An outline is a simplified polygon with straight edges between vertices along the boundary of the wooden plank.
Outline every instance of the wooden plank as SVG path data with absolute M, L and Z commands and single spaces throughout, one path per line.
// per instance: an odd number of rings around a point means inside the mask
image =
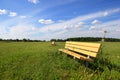
M 71 44 L 66 44 L 65 47 L 70 47 L 80 49 L 89 51 L 98 52 L 99 48 L 94 47 L 90 47 L 81 45 Z
M 64 49 L 59 49 L 59 51 L 64 51 Z
M 61 51 L 65 53 L 75 57 L 79 59 L 88 60 L 89 61 L 93 61 L 93 60 L 84 56 L 71 51 L 64 49 L 59 49 L 59 51 Z
M 78 42 L 66 41 L 66 44 L 72 44 L 84 46 L 89 47 L 99 48 L 101 44 L 100 43 L 96 43 L 86 42 Z
M 97 53 L 93 52 L 87 51 L 80 49 L 69 47 L 66 46 L 65 48 L 70 50 L 78 52 L 83 54 L 88 55 L 92 57 L 96 57 L 97 55 Z

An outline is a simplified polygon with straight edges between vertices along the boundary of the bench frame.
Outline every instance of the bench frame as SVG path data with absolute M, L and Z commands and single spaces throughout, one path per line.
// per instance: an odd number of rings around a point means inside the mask
M 73 56 L 73 58 L 77 58 L 83 60 L 89 61 L 93 61 L 94 58 L 97 58 L 97 56 L 101 48 L 101 43 L 87 42 L 78 42 L 70 41 L 66 41 L 65 46 L 65 48 L 63 49 L 59 49 L 60 52 L 63 52 L 69 55 Z

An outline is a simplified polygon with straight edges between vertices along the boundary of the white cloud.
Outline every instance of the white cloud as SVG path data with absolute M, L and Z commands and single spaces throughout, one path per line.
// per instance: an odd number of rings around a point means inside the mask
M 101 22 L 99 20 L 96 20 L 92 21 L 92 24 L 99 24 Z
M 31 27 L 32 32 L 33 31 L 38 29 L 35 27 Z
M 44 24 L 50 24 L 54 23 L 54 21 L 50 19 L 45 19 L 47 20 L 43 19 L 38 20 L 39 23 Z
M 103 37 L 104 33 L 102 32 L 105 30 L 107 30 L 109 33 L 105 36 L 108 37 L 112 38 L 110 37 L 115 38 L 120 38 L 120 34 L 119 36 L 120 32 L 119 33 L 120 29 L 120 26 L 119 28 L 120 24 L 120 22 L 119 24 L 120 20 L 113 20 L 115 21 L 111 21 L 99 24 L 98 26 L 93 26 L 89 27 L 91 28 L 90 30 L 88 26 L 88 29 L 84 30 L 84 26 L 83 29 L 76 29 L 62 30 L 58 32 L 50 34 L 48 34 L 46 35 L 50 38 L 48 39 L 53 38 L 57 38 L 55 39 L 59 38 L 66 39 L 64 38 L 75 37 Z
M 89 30 L 92 30 L 96 28 L 95 26 L 90 26 Z
M 20 16 L 21 19 L 23 19 L 27 17 L 28 16 Z
M 88 29 L 94 31 L 101 31 L 102 32 L 106 30 L 106 31 L 111 32 L 108 34 L 116 33 L 116 30 L 120 30 L 120 26 L 119 28 L 120 24 L 120 22 L 119 24 L 120 20 L 113 20 L 115 21 L 111 21 L 99 24 L 96 26 L 92 26 Z M 111 36 L 112 38 L 112 35 Z M 120 36 L 119 35 L 119 37 L 120 37 Z
M 116 29 L 117 32 L 120 32 L 120 28 L 119 30 L 117 29 Z
M 80 25 L 84 25 L 86 23 L 82 22 L 77 23 Z
M 103 16 L 108 16 L 110 14 L 108 12 L 104 12 Z
M 116 8 L 116 9 L 109 10 L 104 12 L 103 15 L 103 16 L 107 16 L 113 13 L 120 12 L 120 8 Z
M 7 34 L 3 34 L 5 35 L 2 37 L 7 38 L 5 37 L 14 39 L 18 38 L 19 39 L 28 38 L 32 35 L 36 34 L 37 33 L 36 29 L 37 31 L 36 27 L 32 26 L 33 25 L 23 24 L 17 24 L 19 25 L 12 26 L 9 28 L 9 32 Z
M 40 3 L 39 2 L 39 0 L 27 0 L 30 2 L 34 4 Z
M 90 36 L 93 37 L 102 37 L 103 35 L 104 34 L 100 31 L 106 30 L 111 33 L 109 33 L 108 32 L 107 37 L 115 37 L 120 38 L 119 31 L 116 30 L 120 30 L 120 20 L 116 20 L 107 22 L 102 22 L 101 24 L 97 24 L 97 26 L 91 26 L 91 24 L 87 24 L 87 21 L 94 20 L 97 18 L 103 18 L 101 17 L 105 18 L 104 17 L 103 15 L 104 11 L 101 12 L 98 12 L 82 16 L 79 16 L 75 18 L 65 21 L 61 23 L 57 22 L 59 23 L 54 23 L 53 22 L 51 19 L 48 19 L 48 21 L 48 22 L 46 22 L 44 21 L 47 21 L 47 20 L 43 19 L 41 20 L 40 18 L 41 25 L 42 24 L 48 24 L 49 21 L 52 21 L 52 23 L 54 24 L 46 25 L 41 27 L 37 27 L 31 23 L 30 23 L 28 19 L 27 21 L 29 22 L 25 22 L 26 24 L 21 23 L 17 25 L 16 25 L 13 26 L 13 23 L 12 25 L 13 22 L 16 23 L 14 24 L 19 23 L 19 17 L 16 17 L 6 21 L 0 22 L 0 24 L 3 26 L 1 31 L 1 28 L 0 30 L 1 35 L 3 32 L 4 36 L 3 34 L 1 37 L 2 38 L 12 38 L 16 39 L 17 38 L 21 39 L 23 38 L 40 39 L 48 39 L 46 40 L 53 38 L 60 38 L 64 39 L 62 38 L 75 37 L 87 37 L 85 36 L 90 37 Z M 113 9 L 111 10 L 106 11 L 111 13 L 109 14 L 113 14 L 116 13 L 115 9 Z M 8 27 L 10 26 L 11 26 L 11 24 L 12 26 L 12 27 Z M 6 34 L 4 34 L 4 33 L 8 33 Z
M 28 27 L 24 25 L 15 25 L 17 26 L 12 26 L 10 29 L 10 33 L 23 33 L 28 31 L 32 29 L 29 29 L 32 27 Z
M 85 24 L 84 22 L 80 22 L 74 25 L 76 28 L 81 27 Z
M 18 16 L 17 15 L 17 13 L 15 12 L 10 12 L 9 16 L 12 17 Z
M 7 10 L 3 9 L 0 9 L 0 15 L 7 14 Z
M 39 31 L 45 33 L 49 31 L 47 29 L 49 28 L 51 31 L 46 35 L 50 35 L 50 33 L 52 38 L 53 36 L 51 35 L 55 35 L 54 36 L 54 38 L 56 34 L 56 38 L 59 38 L 61 35 L 61 37 L 64 36 L 64 38 L 69 36 L 68 35 L 71 37 L 74 36 L 74 37 L 80 35 L 78 36 L 82 36 L 80 34 L 84 34 L 83 35 L 84 36 L 95 36 L 95 34 L 97 38 L 98 37 L 102 36 L 101 30 L 102 32 L 102 30 L 106 30 L 107 29 L 103 29 L 107 26 L 108 28 L 108 26 L 110 27 L 111 25 L 111 28 L 108 29 L 107 27 L 108 30 L 110 29 L 111 30 L 113 29 L 112 26 L 114 27 L 116 25 L 114 24 L 118 24 L 120 25 L 118 21 L 111 21 L 109 23 L 105 23 L 97 24 L 99 23 L 101 22 L 97 20 L 94 20 L 93 23 L 94 24 L 96 24 L 99 26 L 93 26 L 89 27 L 89 24 L 88 24 L 83 23 L 87 21 L 87 20 L 97 19 L 95 18 L 105 17 L 103 16 L 104 10 L 103 12 L 99 12 L 86 15 L 82 16 L 79 16 L 70 20 L 62 22 L 63 23 L 56 23 L 51 25 L 45 26 L 43 26 L 43 27 L 39 29 Z M 110 13 L 108 14 L 113 14 L 119 12 L 119 9 L 114 9 L 106 11 Z M 113 34 L 112 33 L 109 37 L 111 36 L 116 37 L 114 36 L 113 35 Z M 57 33 L 58 31 L 58 35 L 60 32 L 60 34 L 58 37 Z M 53 34 L 54 31 L 56 33 L 54 34 Z M 63 36 L 61 33 L 64 33 Z M 115 27 L 115 28 L 119 28 L 117 27 Z M 120 36 L 116 36 L 118 37 L 120 37 Z M 82 33 L 87 33 L 85 34 Z M 117 22 L 115 23 L 113 22 Z M 81 31 L 82 30 L 84 31 Z
M 73 28 L 72 29 L 76 27 L 80 27 L 82 23 L 82 27 L 83 26 L 83 22 L 89 20 L 91 20 L 96 18 L 105 17 L 103 15 L 104 11 L 100 11 L 102 12 L 91 13 L 93 14 L 88 14 L 83 16 L 79 16 L 70 20 L 65 21 L 61 23 L 57 23 L 50 25 L 44 26 L 41 28 L 40 29 L 41 32 L 48 32 L 47 28 L 48 30 L 48 28 L 52 31 L 56 31 L 65 29 L 64 26 L 67 26 L 67 29 Z M 106 11 L 109 12 L 111 14 L 113 14 L 119 11 L 119 8 L 115 9 L 109 10 Z M 46 22 L 43 22 L 46 20 L 42 19 L 38 22 L 41 22 L 42 24 Z M 82 22 L 79 24 L 77 23 Z M 71 28 L 71 26 L 72 26 L 72 27 Z

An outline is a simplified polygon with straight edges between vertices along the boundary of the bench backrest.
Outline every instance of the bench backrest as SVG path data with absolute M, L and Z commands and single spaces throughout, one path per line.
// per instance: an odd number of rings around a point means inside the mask
M 101 43 L 97 43 L 85 42 L 78 42 L 66 41 L 65 47 L 66 49 L 74 51 L 80 53 L 84 55 L 93 57 L 97 57 L 97 55 L 101 46 Z

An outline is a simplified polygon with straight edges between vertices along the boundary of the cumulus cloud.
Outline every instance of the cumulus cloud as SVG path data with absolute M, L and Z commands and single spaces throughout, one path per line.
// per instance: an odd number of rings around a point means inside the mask
M 61 38 L 76 37 L 103 37 L 104 34 L 103 31 L 106 30 L 109 32 L 106 36 L 106 37 L 119 38 L 120 38 L 120 34 L 119 36 L 120 32 L 119 33 L 120 29 L 120 26 L 119 28 L 120 24 L 119 22 L 120 20 L 113 20 L 115 21 L 111 21 L 99 24 L 98 26 L 90 26 L 90 30 L 89 27 L 86 29 L 85 30 L 83 26 L 83 29 L 73 29 L 75 28 L 68 30 L 62 30 L 58 32 L 51 34 L 47 35 L 53 38 Z M 117 32 L 116 30 L 117 28 Z
M 19 38 L 17 39 L 29 38 L 31 34 L 32 35 L 35 35 L 33 34 L 37 33 L 37 31 L 36 27 L 32 26 L 34 25 L 22 24 L 18 24 L 14 26 L 12 26 L 9 28 L 9 32 L 10 33 L 6 34 L 7 35 L 3 37 L 6 37 L 7 36 L 7 38 L 12 38 L 14 39 Z
M 56 31 L 66 29 L 72 29 L 80 27 L 84 27 L 85 25 L 85 23 L 84 22 L 88 20 L 91 20 L 96 18 L 105 17 L 103 15 L 104 11 L 100 11 L 102 12 L 91 13 L 93 14 L 88 14 L 83 16 L 79 16 L 75 18 L 65 21 L 61 23 L 57 23 L 50 25 L 44 26 L 41 28 L 40 29 L 41 32 L 47 32 L 48 30 L 47 31 L 48 27 L 51 31 Z M 119 9 L 111 9 L 113 10 L 108 10 L 106 11 L 111 13 L 109 14 L 113 14 L 119 11 Z M 44 23 L 44 19 L 43 19 L 39 21 L 42 23 Z M 95 19 L 94 23 L 98 23 L 97 19 L 96 21 Z
M 110 11 L 105 11 L 103 14 L 103 16 L 107 16 L 113 13 L 120 12 L 120 8 L 115 8 L 117 9 L 108 10 Z
M 39 0 L 27 0 L 30 2 L 34 4 L 40 3 L 39 2 Z
M 99 24 L 101 22 L 99 20 L 96 20 L 92 21 L 92 24 Z
M 120 30 L 120 26 L 119 28 L 120 24 L 119 22 L 120 20 L 114 20 L 112 21 L 106 22 L 99 24 L 96 26 L 92 26 L 91 25 L 90 30 L 102 31 L 102 33 L 105 29 L 106 30 L 109 32 L 109 31 L 113 33 L 115 33 L 116 29 L 119 30 Z
M 57 22 L 59 23 L 54 23 L 52 20 L 50 19 L 41 19 L 38 21 L 42 24 L 49 24 L 47 23 L 51 24 L 51 25 L 45 25 L 41 27 L 36 27 L 33 25 L 32 27 L 32 24 L 28 22 L 25 25 L 23 24 L 16 25 L 9 28 L 7 26 L 11 25 L 11 23 L 16 22 L 19 17 L 16 20 L 16 17 L 11 20 L 3 22 L 4 23 L 0 22 L 0 25 L 1 23 L 4 27 L 5 25 L 5 28 L 2 28 L 2 31 L 6 32 L 6 30 L 8 34 L 6 34 L 6 36 L 1 36 L 1 38 L 5 38 L 7 36 L 7 38 L 25 38 L 30 37 L 32 39 L 48 39 L 46 40 L 53 38 L 62 38 L 75 37 L 79 36 L 77 37 L 84 36 L 82 37 L 89 36 L 87 37 L 92 36 L 92 37 L 94 36 L 98 37 L 103 36 L 101 32 L 101 31 L 106 30 L 110 32 L 107 36 L 111 37 L 115 37 L 120 38 L 119 31 L 115 31 L 118 30 L 120 30 L 120 20 L 116 20 L 107 22 L 102 22 L 101 24 L 97 24 L 97 26 L 91 25 L 92 24 L 87 24 L 88 21 L 95 20 L 95 19 L 104 17 L 103 15 L 104 11 L 100 11 L 102 12 L 98 12 L 89 14 L 76 17 L 69 20 L 67 20 L 61 23 Z M 108 10 L 109 14 L 113 14 L 119 11 L 120 10 L 113 9 L 112 10 Z M 98 21 L 94 21 L 95 24 Z M 52 24 L 50 23 L 53 23 L 55 24 Z
M 38 20 L 39 23 L 44 24 L 50 24 L 54 23 L 54 21 L 50 19 L 45 19 L 47 20 L 43 19 Z
M 9 15 L 11 17 L 13 17 L 17 16 L 17 13 L 15 12 L 10 12 Z
M 117 29 L 116 29 L 117 32 L 120 32 L 120 28 L 119 30 Z
M 82 27 L 85 23 L 84 22 L 80 22 L 74 25 L 76 29 L 77 28 Z
M 27 17 L 28 16 L 20 16 L 21 19 L 23 19 Z
M 15 25 L 17 26 L 12 26 L 10 29 L 10 33 L 22 33 L 26 32 L 30 30 L 30 27 L 28 27 L 24 25 Z
M 7 10 L 3 9 L 0 9 L 0 15 L 7 14 Z
M 103 15 L 104 16 L 108 16 L 110 14 L 108 12 L 104 12 Z
M 95 30 L 96 26 L 90 26 L 89 30 Z
M 70 20 L 65 21 L 61 23 L 56 23 L 51 25 L 45 26 L 44 25 L 41 29 L 40 27 L 40 32 L 44 32 L 43 33 L 47 32 L 48 27 L 51 31 L 50 30 L 49 35 L 50 33 L 52 38 L 53 36 L 51 35 L 57 35 L 56 36 L 56 38 L 58 38 L 57 31 L 59 35 L 60 38 L 60 36 L 63 37 L 63 36 L 66 37 L 68 36 L 68 33 L 70 37 L 74 36 L 74 37 L 78 35 L 80 36 L 80 34 L 82 35 L 83 33 L 87 34 L 82 36 L 95 36 L 96 34 L 96 37 L 100 36 L 98 37 L 102 36 L 102 35 L 101 31 L 104 30 L 109 30 L 109 31 L 113 29 L 113 27 L 115 28 L 119 28 L 117 27 L 119 26 L 115 27 L 117 23 L 119 25 L 120 25 L 119 22 L 119 20 L 113 21 L 111 21 L 107 23 L 107 22 L 99 24 L 100 22 L 101 21 L 95 19 L 97 18 L 101 18 L 105 16 L 103 16 L 104 12 L 105 11 L 99 12 L 98 12 L 82 16 L 79 16 Z M 110 10 L 108 10 L 106 11 L 110 13 L 108 14 L 113 14 L 119 12 L 119 9 L 114 9 Z M 94 20 L 90 23 L 93 24 L 97 24 L 97 26 L 91 26 L 88 24 L 84 22 L 88 21 L 89 20 Z M 112 37 L 113 35 L 114 34 L 109 35 Z M 55 32 L 55 34 L 52 33 Z M 66 35 L 66 36 L 64 35 L 65 33 Z M 61 34 L 64 33 L 63 35 Z
M 37 30 L 37 28 L 35 27 L 31 27 L 32 32 L 33 31 Z

